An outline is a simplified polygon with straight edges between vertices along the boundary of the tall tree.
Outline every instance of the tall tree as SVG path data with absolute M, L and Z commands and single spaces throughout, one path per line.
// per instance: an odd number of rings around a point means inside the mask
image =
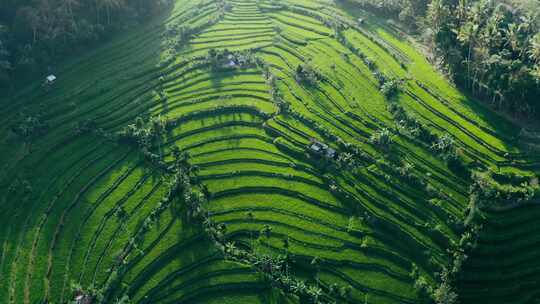
M 111 11 L 119 9 L 125 6 L 124 0 L 99 0 L 100 2 L 100 7 L 104 7 L 106 11 L 107 17 L 107 24 L 110 25 L 111 23 Z
M 4 25 L 0 24 L 0 86 L 7 83 L 9 79 L 9 74 L 12 68 L 10 60 L 10 54 L 7 49 L 6 40 L 7 33 L 7 29 Z

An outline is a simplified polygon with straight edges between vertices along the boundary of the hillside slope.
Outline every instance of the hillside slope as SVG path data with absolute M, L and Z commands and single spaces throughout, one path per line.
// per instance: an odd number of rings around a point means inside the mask
M 321 289 L 320 301 L 351 303 L 419 303 L 423 296 L 413 288 L 419 274 L 430 286 L 437 286 L 439 272 L 453 261 L 450 251 L 462 237 L 472 181 L 459 166 L 449 167 L 443 152 L 431 146 L 450 133 L 466 166 L 530 175 L 539 173 L 540 156 L 523 151 L 515 126 L 476 104 L 451 86 L 397 30 L 364 16 L 365 22 L 358 25 L 356 12 L 323 1 L 301 0 L 275 1 L 232 0 L 228 1 L 178 0 L 168 14 L 58 68 L 56 85 L 47 91 L 35 83 L 3 104 L 0 129 L 2 169 L 0 173 L 0 303 L 63 303 L 74 298 L 73 285 L 102 290 L 110 303 L 126 295 L 135 303 L 306 303 L 291 292 L 283 295 L 258 268 L 237 261 L 229 249 L 220 248 L 225 242 L 260 257 L 283 255 L 287 261 L 286 275 Z M 526 208 L 513 209 L 503 237 L 490 226 L 465 271 L 458 287 L 465 303 L 477 303 L 493 289 L 512 284 L 513 279 L 537 274 L 524 266 L 511 273 L 505 269 L 535 258 L 534 250 L 522 254 L 521 248 L 531 248 L 535 240 Z M 178 151 L 189 153 L 188 183 L 206 196 L 202 216 L 209 224 L 192 215 L 189 196 L 168 200 L 177 176 L 168 169 L 178 163 Z M 512 241 L 508 248 L 515 255 L 493 282 L 482 255 L 499 260 L 508 251 L 483 249 L 491 243 L 490 236 Z M 132 124 L 132 130 L 161 129 L 148 150 L 145 144 L 111 138 Z M 392 81 L 401 82 L 400 91 L 384 96 L 380 85 Z M 335 160 L 314 151 L 313 144 L 336 150 Z M 538 296 L 531 287 L 521 301 L 529 303 Z M 485 213 L 487 222 L 505 215 Z M 417 120 L 403 121 L 403 113 Z M 538 287 L 537 280 L 526 286 Z

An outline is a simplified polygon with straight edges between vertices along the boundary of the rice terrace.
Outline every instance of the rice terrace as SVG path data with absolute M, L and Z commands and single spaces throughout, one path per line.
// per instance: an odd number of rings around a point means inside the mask
M 11 89 L 0 87 L 0 303 L 202 303 L 259 304 L 342 303 L 378 304 L 395 303 L 540 303 L 540 127 L 523 113 L 512 115 L 497 105 L 517 94 L 488 89 L 497 77 L 481 76 L 482 82 L 455 81 L 430 49 L 386 11 L 382 14 L 359 1 L 301 0 L 174 0 L 144 22 L 121 27 L 98 44 L 67 57 Z M 97 17 L 104 25 L 115 23 L 115 6 L 106 6 Z M 540 68 L 529 76 L 540 85 Z M 479 43 L 468 50 L 477 55 Z M 527 63 L 539 65 L 540 57 Z M 530 113 L 539 101 L 532 100 Z

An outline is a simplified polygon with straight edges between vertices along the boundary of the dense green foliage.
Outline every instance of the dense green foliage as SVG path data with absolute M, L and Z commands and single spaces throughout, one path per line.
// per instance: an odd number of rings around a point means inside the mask
M 0 23 L 0 83 L 7 83 L 8 79 L 8 74 L 12 68 L 10 60 L 10 52 L 8 51 L 7 38 L 6 40 L 7 33 L 7 29 Z
M 387 13 L 396 17 L 410 28 L 424 35 L 445 67 L 457 83 L 468 89 L 473 95 L 489 102 L 495 107 L 517 115 L 523 115 L 531 117 L 533 113 L 540 111 L 540 28 L 540 7 L 535 0 L 494 1 L 490 0 L 446 0 L 368 1 L 358 0 L 361 4 Z
M 540 8 L 522 10 L 511 3 L 484 0 L 470 3 L 463 1 L 455 4 L 444 1 L 434 1 L 430 6 L 427 18 L 434 32 L 434 41 L 456 80 L 460 83 L 467 86 L 475 95 L 481 96 L 500 108 L 509 110 L 516 113 L 530 114 L 533 110 L 538 111 L 540 106 L 539 96 L 540 90 Z
M 23 1 L 1 1 L 0 6 L 0 86 L 7 84 L 8 76 L 16 71 L 23 74 L 39 69 L 44 70 L 58 60 L 59 56 L 68 53 L 74 48 L 81 48 L 93 44 L 109 33 L 134 25 L 150 15 L 166 6 L 171 1 L 163 0 L 150 0 L 146 1 L 134 0 L 27 0 Z
M 424 25 L 422 16 L 425 16 L 428 9 L 428 5 L 432 2 L 430 0 L 362 0 L 351 0 L 357 3 L 372 10 L 392 16 L 398 17 L 400 21 L 401 21 L 411 29 L 415 29 L 420 28 Z
M 298 304 L 360 303 L 379 304 L 530 303 L 538 300 L 540 255 L 535 217 L 540 213 L 538 177 L 540 173 L 539 133 L 521 128 L 467 97 L 441 75 L 396 26 L 355 6 L 324 0 L 175 0 L 172 6 L 137 27 L 126 27 L 106 43 L 57 65 L 55 85 L 45 87 L 35 80 L 11 96 L 0 96 L 0 282 L 0 303 L 69 303 L 80 297 L 97 303 Z

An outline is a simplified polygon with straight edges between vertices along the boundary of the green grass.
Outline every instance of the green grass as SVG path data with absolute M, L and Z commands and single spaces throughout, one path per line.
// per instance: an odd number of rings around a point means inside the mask
M 198 222 L 187 219 L 179 205 L 164 210 L 145 234 L 140 229 L 167 191 L 167 175 L 151 165 L 134 150 L 91 134 L 74 135 L 75 123 L 92 118 L 107 132 L 117 131 L 144 114 L 178 120 L 179 124 L 164 136 L 161 151 L 166 162 L 172 162 L 171 149 L 175 145 L 191 154 L 190 162 L 199 167 L 198 178 L 212 194 L 206 206 L 215 222 L 227 224 L 226 239 L 272 255 L 284 254 L 283 241 L 287 237 L 295 275 L 314 283 L 316 268 L 309 263 L 315 256 L 322 260 L 318 276 L 323 287 L 334 283 L 352 287 L 350 303 L 417 303 L 419 299 L 409 274 L 414 263 L 430 282 L 437 280 L 436 273 L 449 262 L 448 244 L 459 241 L 461 231 L 454 224 L 464 220 L 470 182 L 452 170 L 424 144 L 397 134 L 395 121 L 387 108 L 392 101 L 400 104 L 436 134 L 450 133 L 468 160 L 494 168 L 500 165 L 504 171 L 538 174 L 538 160 L 521 150 L 515 139 L 516 127 L 452 86 L 418 51 L 418 46 L 381 20 L 354 7 L 332 5 L 327 1 L 287 0 L 288 9 L 274 10 L 269 1 L 229 0 L 232 10 L 218 20 L 218 11 L 212 2 L 177 0 L 171 10 L 136 28 L 121 32 L 102 46 L 67 61 L 58 68 L 59 83 L 46 95 L 34 82 L 11 99 L 0 101 L 5 108 L 0 117 L 0 156 L 4 163 L 0 169 L 0 228 L 0 303 L 66 302 L 71 299 L 70 282 L 102 286 L 132 238 L 142 234 L 141 244 L 126 257 L 126 271 L 112 297 L 126 293 L 137 303 L 301 303 L 298 298 L 282 295 L 250 267 L 224 260 Z M 538 212 L 519 209 L 484 214 L 488 223 L 480 236 L 479 245 L 466 263 L 458 284 L 462 303 L 478 303 L 487 299 L 494 303 L 508 303 L 516 290 L 522 293 L 514 303 L 524 303 L 538 297 L 536 280 L 538 256 L 535 217 Z M 264 61 L 276 80 L 276 87 L 293 114 L 280 112 L 261 67 L 212 71 L 202 59 L 210 49 L 249 50 Z M 367 24 L 342 31 L 345 40 L 376 64 L 382 74 L 406 79 L 403 93 L 390 102 L 380 93 L 377 82 L 365 62 L 334 37 L 334 30 L 323 23 L 337 13 L 354 25 L 358 16 L 365 16 Z M 353 146 L 369 158 L 356 168 L 328 168 L 323 160 L 309 154 L 306 147 L 313 137 L 344 153 L 344 146 Z M 31 139 L 31 145 L 10 133 L 9 128 L 23 108 L 43 114 L 50 126 L 45 135 Z M 187 24 L 201 30 L 174 51 L 169 47 L 177 37 L 166 37 L 166 28 L 175 24 Z M 314 87 L 295 81 L 295 69 L 307 61 L 326 78 Z M 368 142 L 371 134 L 386 127 L 396 134 L 389 153 Z M 413 165 L 412 173 L 429 188 L 406 181 L 396 172 L 405 161 Z M 273 227 L 269 237 L 258 236 L 265 225 Z M 120 207 L 128 214 L 122 221 L 115 214 Z M 33 189 L 25 194 L 23 181 L 27 181 Z M 514 164 L 508 162 L 506 153 L 512 153 Z M 158 98 L 161 89 L 168 100 Z

